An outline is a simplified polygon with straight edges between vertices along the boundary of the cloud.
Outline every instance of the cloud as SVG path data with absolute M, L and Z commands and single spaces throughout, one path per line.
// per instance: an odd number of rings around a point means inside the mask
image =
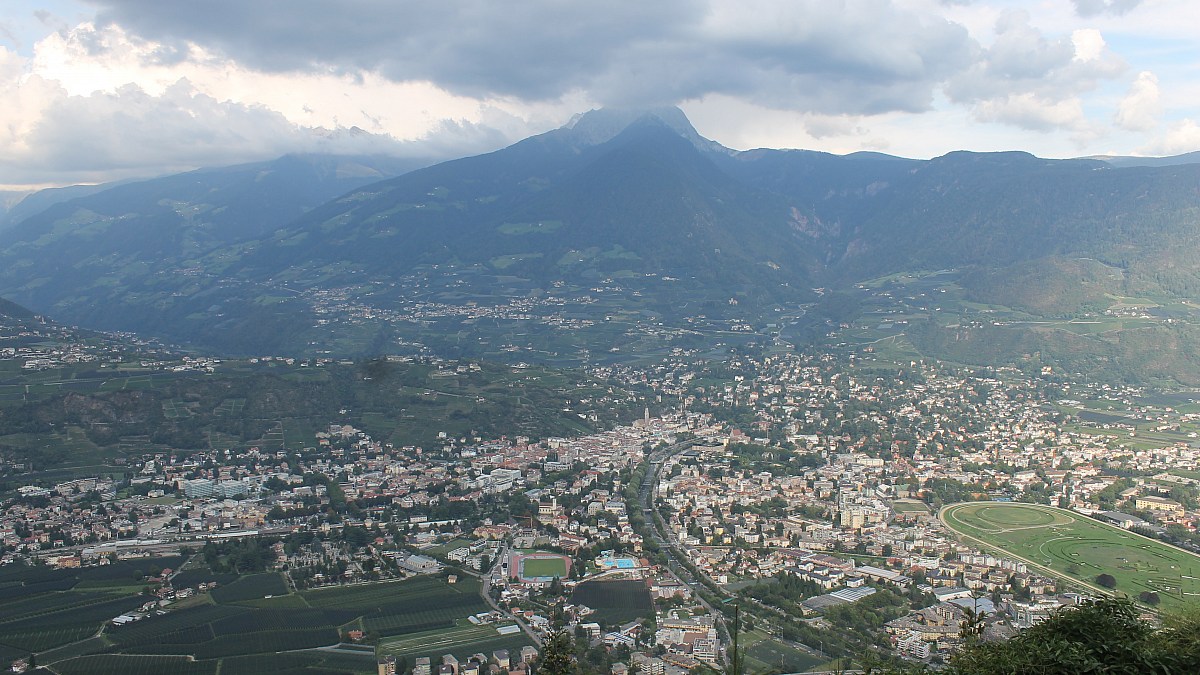
M 1165 133 L 1151 143 L 1139 149 L 1137 154 L 1152 156 L 1167 156 L 1200 151 L 1200 124 L 1191 119 L 1182 119 L 1170 125 Z
M 888 0 L 795 0 L 786 3 L 752 0 L 734 5 L 706 0 L 619 1 L 602 3 L 570 3 L 554 0 L 502 3 L 484 1 L 416 4 L 381 0 L 259 0 L 214 0 L 203 3 L 180 3 L 151 0 L 89 0 L 100 8 L 99 24 L 120 26 L 144 39 L 172 46 L 175 55 L 199 48 L 256 69 L 275 72 L 376 73 L 394 82 L 429 81 L 458 96 L 550 101 L 582 91 L 603 105 L 665 105 L 713 94 L 734 95 L 772 106 L 830 114 L 926 110 L 939 81 L 968 64 L 973 44 L 964 28 L 939 18 L 906 10 Z
M 102 181 L 271 158 L 290 152 L 357 154 L 373 153 L 438 158 L 467 154 L 501 146 L 506 140 L 487 127 L 467 122 L 443 121 L 419 139 L 402 142 L 386 135 L 345 128 L 335 129 L 300 125 L 263 106 L 220 100 L 199 90 L 184 78 L 155 95 L 132 83 L 110 90 L 72 96 L 60 83 L 35 75 L 25 75 L 22 59 L 0 47 L 0 98 L 6 102 L 0 110 L 0 184 L 12 185 Z
M 1105 14 L 1116 15 L 1122 15 L 1128 13 L 1141 4 L 1142 0 L 1072 0 L 1078 15 L 1082 17 L 1089 18 Z
M 1030 17 L 1025 11 L 1007 11 L 1000 15 L 995 24 L 996 38 L 990 46 L 982 50 L 973 66 L 949 79 L 945 91 L 952 102 L 970 104 L 980 120 L 1010 124 L 1030 130 L 1045 131 L 1058 128 L 1082 132 L 1088 125 L 1080 95 L 1094 89 L 1099 81 L 1115 78 L 1126 69 L 1126 64 L 1109 50 L 1100 32 L 1093 29 L 1080 29 L 1065 37 L 1049 38 L 1030 24 Z
M 102 181 L 272 158 L 289 152 L 378 153 L 441 160 L 493 150 L 556 124 L 559 114 L 539 116 L 536 108 L 529 112 L 534 125 L 493 105 L 451 97 L 428 83 L 395 84 L 369 73 L 354 76 L 322 73 L 287 75 L 252 71 L 198 48 L 188 47 L 188 58 L 178 60 L 160 44 L 130 36 L 117 26 L 99 27 L 86 23 L 52 33 L 37 43 L 30 57 L 0 49 L 0 185 L 35 185 Z
M 1162 111 L 1158 78 L 1152 72 L 1142 71 L 1137 77 L 1120 103 L 1115 116 L 1115 123 L 1121 128 L 1133 131 L 1147 131 L 1156 127 Z
M 1036 131 L 1051 131 L 1057 129 L 1081 129 L 1086 121 L 1080 101 L 1074 98 L 1062 100 L 1046 100 L 1031 92 L 1024 92 L 981 101 L 976 108 L 976 115 L 981 121 L 1005 123 Z

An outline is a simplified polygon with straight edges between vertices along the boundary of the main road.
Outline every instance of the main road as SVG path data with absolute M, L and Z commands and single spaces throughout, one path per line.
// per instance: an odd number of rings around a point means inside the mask
M 684 441 L 651 452 L 647 459 L 648 468 L 639 492 L 644 515 L 650 528 L 651 536 L 668 558 L 668 569 L 678 580 L 691 588 L 696 600 L 730 633 L 723 614 L 699 594 L 701 588 L 707 587 L 715 593 L 727 596 L 726 600 L 733 600 L 733 596 L 718 588 L 714 589 L 702 580 L 698 579 L 688 566 L 680 563 L 680 557 L 687 557 L 673 540 L 666 537 L 665 526 L 654 506 L 663 465 L 670 459 L 684 452 L 693 445 L 691 441 Z M 798 649 L 818 658 L 828 658 L 824 654 L 807 645 L 775 635 L 768 622 L 762 617 L 758 618 L 773 635 L 772 639 L 782 644 Z M 751 598 L 745 598 L 752 604 L 774 613 L 780 611 Z
M 651 536 L 668 558 L 668 570 L 676 579 L 690 587 L 695 598 L 721 625 L 725 626 L 724 615 L 700 595 L 699 591 L 702 584 L 686 565 L 681 564 L 678 557 L 679 553 L 674 542 L 666 537 L 661 517 L 654 508 L 662 468 L 666 461 L 684 452 L 694 444 L 690 441 L 684 441 L 652 451 L 647 460 L 647 470 L 640 489 L 640 497 L 644 516 L 650 529 Z

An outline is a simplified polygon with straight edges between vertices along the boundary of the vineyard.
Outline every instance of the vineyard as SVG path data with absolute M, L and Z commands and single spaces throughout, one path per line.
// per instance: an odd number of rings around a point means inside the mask
M 652 601 L 645 583 L 640 581 L 588 581 L 578 585 L 571 597 L 571 603 L 584 605 L 595 610 L 590 619 L 612 625 L 634 620 L 651 612 L 653 608 Z
M 461 629 L 467 617 L 489 609 L 479 595 L 479 581 L 468 577 L 453 585 L 440 578 L 422 577 L 411 580 L 290 592 L 282 575 L 272 572 L 233 577 L 191 568 L 176 577 L 177 588 L 206 579 L 220 583 L 214 590 L 124 625 L 111 625 L 112 618 L 137 609 L 154 598 L 140 594 L 146 576 L 183 563 L 179 557 L 122 562 L 101 568 L 70 570 L 10 566 L 0 570 L 0 659 L 15 659 L 35 653 L 40 664 L 64 675 L 83 673 L 235 675 L 239 673 L 283 673 L 374 672 L 374 650 L 337 647 L 347 629 L 362 629 L 372 636 L 399 639 L 419 634 L 425 643 L 499 648 L 529 644 L 524 635 L 500 636 L 492 627 Z
M 510 635 L 500 635 L 494 627 L 486 625 L 478 626 L 468 624 L 447 629 L 386 638 L 379 645 L 379 654 L 390 654 L 407 659 L 411 664 L 417 657 L 426 656 L 436 659 L 447 653 L 454 653 L 463 658 L 475 653 L 490 654 L 494 650 L 505 649 L 517 654 L 521 647 L 532 644 L 532 640 L 522 632 Z
M 22 597 L 0 604 L 0 628 L 18 623 L 23 631 L 9 633 L 7 644 L 15 658 L 31 651 L 41 652 L 40 663 L 50 664 L 61 673 L 185 673 L 235 675 L 241 673 L 371 673 L 374 669 L 374 650 L 334 649 L 348 629 L 359 628 L 380 638 L 451 631 L 468 616 L 488 610 L 474 578 L 452 585 L 441 579 L 423 578 L 379 584 L 329 587 L 292 594 L 279 573 L 247 574 L 196 599 L 201 602 L 120 626 L 107 626 L 101 638 L 89 639 L 105 620 L 115 616 L 112 596 L 96 592 L 40 592 L 41 604 Z M 77 580 L 59 578 L 31 569 L 25 573 L 31 587 L 65 587 Z M 490 627 L 471 639 L 482 646 L 527 644 L 521 638 L 501 637 Z M 65 611 L 79 617 L 69 625 L 49 624 Z M 143 597 L 115 598 L 137 607 Z M 12 589 L 12 584 L 0 579 L 0 592 Z M 193 572 L 192 579 L 206 578 L 204 572 Z
M 0 654 L 22 656 L 55 648 L 85 639 L 99 632 L 104 623 L 116 616 L 139 607 L 151 598 L 138 594 L 139 588 L 128 584 L 148 573 L 181 562 L 179 557 L 140 560 L 136 566 L 130 562 L 117 563 L 103 567 L 71 570 L 56 570 L 43 567 L 7 566 L 0 570 Z M 72 590 L 84 582 L 88 583 L 89 590 Z

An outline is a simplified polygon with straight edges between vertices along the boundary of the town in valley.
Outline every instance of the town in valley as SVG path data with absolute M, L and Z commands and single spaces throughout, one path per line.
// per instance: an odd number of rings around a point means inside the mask
M 750 671 L 798 672 L 863 656 L 937 665 L 971 641 L 1003 640 L 1075 604 L 1116 591 L 1132 597 L 1148 619 L 1195 596 L 1199 465 L 1200 395 L 1089 381 L 1053 370 L 951 366 L 928 360 L 888 361 L 868 346 L 786 349 L 752 342 L 710 359 L 679 349 L 652 362 L 593 365 L 586 369 L 604 399 L 624 404 L 627 416 L 576 435 L 495 434 L 433 429 L 428 443 L 398 444 L 355 425 L 353 411 L 341 409 L 308 437 L 187 450 L 144 449 L 125 442 L 109 470 L 88 475 L 84 468 L 61 480 L 10 454 L 0 464 L 9 492 L 0 512 L 0 593 L 26 588 L 31 601 L 72 589 L 89 608 L 112 608 L 110 616 L 87 615 L 79 629 L 30 642 L 21 623 L 39 615 L 25 599 L 0 619 L 0 646 L 17 669 L 36 662 L 163 653 L 127 636 L 142 630 L 163 644 L 190 624 L 213 632 L 195 658 L 237 664 L 266 647 L 234 646 L 218 609 L 253 617 L 296 607 L 314 615 L 308 632 L 279 626 L 278 646 L 372 670 L 450 675 L 527 670 L 547 636 L 563 629 L 574 638 L 583 660 L 599 671 L 677 673 L 722 669 L 734 650 L 733 630 Z M 130 367 L 174 377 L 215 377 L 228 369 L 272 367 L 295 373 L 338 367 L 331 359 L 254 358 L 253 362 L 180 356 L 159 345 L 141 345 L 137 354 L 67 333 L 38 335 L 43 347 L 4 353 L 12 372 Z M 420 366 L 443 378 L 472 378 L 492 367 L 524 377 L 526 367 L 414 355 L 349 365 L 360 379 L 387 378 L 390 367 Z M 1119 575 L 1070 547 L 1046 548 L 1078 525 L 1124 539 Z M 355 594 L 381 588 L 403 600 L 410 591 L 432 604 L 391 615 Z M 1012 533 L 1047 534 L 1025 550 Z M 1162 563 L 1132 561 L 1131 549 Z M 946 507 L 978 504 L 971 513 Z

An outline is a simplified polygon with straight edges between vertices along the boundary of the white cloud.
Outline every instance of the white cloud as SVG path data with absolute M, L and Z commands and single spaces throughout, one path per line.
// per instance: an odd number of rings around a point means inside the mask
M 1050 131 L 1057 129 L 1082 129 L 1087 123 L 1080 100 L 1074 97 L 1056 101 L 1043 99 L 1031 92 L 1023 92 L 981 101 L 975 108 L 978 118 L 983 121 L 1008 123 L 1031 130 Z
M 0 185 L 93 182 L 269 158 L 292 152 L 382 153 L 442 159 L 493 150 L 521 137 L 555 126 L 566 113 L 548 105 L 527 108 L 525 118 L 508 111 L 522 108 L 508 101 L 482 102 L 450 95 L 428 82 L 394 83 L 374 73 L 336 74 L 325 72 L 293 75 L 255 71 L 192 47 L 186 59 L 167 58 L 160 44 L 139 39 L 114 26 L 99 28 L 85 22 L 68 30 L 56 31 L 37 43 L 28 58 L 0 46 Z M 370 133 L 347 133 L 356 127 Z
M 1182 154 L 1191 152 L 1200 151 L 1200 123 L 1192 119 L 1182 119 L 1170 125 L 1165 133 L 1140 149 L 1137 154 L 1153 156 L 1161 156 Z
M 1158 78 L 1152 72 L 1142 71 L 1137 77 L 1120 103 L 1115 116 L 1115 123 L 1121 128 L 1133 131 L 1147 131 L 1156 127 L 1162 111 Z
M 979 120 L 1009 124 L 1036 131 L 1064 129 L 1079 133 L 1090 133 L 1081 95 L 1095 89 L 1099 81 L 1115 78 L 1126 68 L 1126 64 L 1110 50 L 1100 32 L 1093 29 L 1078 29 L 1067 36 L 1051 38 L 1032 25 L 1030 15 L 1021 9 L 1002 13 L 995 24 L 995 41 L 985 49 L 972 67 L 950 79 L 946 88 L 947 95 L 953 102 L 971 105 Z

